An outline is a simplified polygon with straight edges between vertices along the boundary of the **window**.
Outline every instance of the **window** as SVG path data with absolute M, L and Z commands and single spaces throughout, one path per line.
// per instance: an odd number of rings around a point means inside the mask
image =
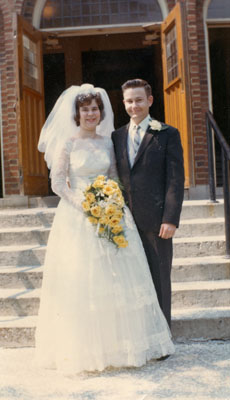
M 178 59 L 177 50 L 176 31 L 176 27 L 174 24 L 173 28 L 168 31 L 165 36 L 166 44 L 166 55 L 167 69 L 168 83 L 175 79 L 178 75 Z
M 219 18 L 223 19 L 230 18 L 230 1 L 228 0 L 211 0 L 210 4 L 209 5 L 207 19 L 215 19 Z
M 38 67 L 38 53 L 37 44 L 35 43 L 31 40 L 25 35 L 23 35 L 23 47 L 24 69 L 24 84 L 31 88 L 38 91 L 40 90 L 39 84 Z
M 82 26 L 108 25 L 113 24 L 141 23 L 145 22 L 162 21 L 162 15 L 160 7 L 157 0 L 47 0 L 43 9 L 41 23 L 41 28 L 51 28 L 75 26 L 75 27 Z

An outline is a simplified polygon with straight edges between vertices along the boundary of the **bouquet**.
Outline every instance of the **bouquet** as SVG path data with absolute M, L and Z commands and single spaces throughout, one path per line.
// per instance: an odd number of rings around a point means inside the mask
M 96 226 L 98 236 L 108 239 L 111 242 L 118 248 L 124 248 L 128 246 L 128 242 L 125 238 L 124 230 L 121 223 L 124 213 L 124 201 L 122 193 L 117 182 L 111 179 L 107 179 L 104 175 L 99 175 L 92 184 L 89 185 L 84 192 L 84 200 L 82 203 L 82 207 L 90 222 Z

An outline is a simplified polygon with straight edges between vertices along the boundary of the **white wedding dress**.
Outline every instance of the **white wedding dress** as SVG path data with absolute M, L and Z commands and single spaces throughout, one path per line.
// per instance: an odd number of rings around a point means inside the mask
M 107 367 L 143 366 L 150 359 L 174 353 L 174 348 L 168 326 L 159 306 L 141 241 L 129 210 L 125 210 L 125 233 L 129 244 L 127 248 L 116 249 L 114 245 L 106 240 L 98 237 L 95 232 L 95 228 L 87 219 L 81 209 L 84 188 L 99 174 L 114 176 L 113 148 L 111 139 L 104 137 L 93 138 L 73 139 L 68 142 L 65 149 L 57 159 L 52 169 L 52 188 L 61 198 L 58 206 L 49 238 L 44 268 L 44 274 L 36 338 L 36 363 L 43 367 L 53 368 L 74 373 L 85 371 L 103 370 Z M 67 177 L 70 183 L 70 188 L 66 183 Z

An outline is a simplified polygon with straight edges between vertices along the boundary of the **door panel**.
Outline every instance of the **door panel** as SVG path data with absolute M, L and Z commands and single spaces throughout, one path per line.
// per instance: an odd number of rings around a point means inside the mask
M 45 120 L 44 105 L 43 65 L 42 64 L 42 34 L 26 21 L 17 15 L 17 45 L 19 87 L 19 103 L 18 107 L 19 113 L 19 142 L 20 158 L 21 180 L 21 193 L 27 195 L 48 195 L 48 171 L 44 160 L 44 156 L 37 149 L 38 142 L 41 128 Z
M 162 51 L 163 73 L 164 100 L 165 110 L 165 122 L 177 128 L 180 132 L 184 154 L 185 176 L 185 187 L 189 187 L 192 182 L 192 170 L 191 163 L 192 159 L 191 154 L 192 149 L 190 144 L 191 140 L 191 132 L 190 103 L 189 86 L 188 67 L 186 41 L 186 28 L 182 16 L 184 4 L 177 3 L 163 23 L 161 27 L 162 39 Z

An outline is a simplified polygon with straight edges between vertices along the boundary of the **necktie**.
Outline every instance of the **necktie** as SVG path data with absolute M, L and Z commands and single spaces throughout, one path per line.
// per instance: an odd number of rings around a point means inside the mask
M 141 139 L 140 132 L 140 126 L 135 126 L 134 128 L 135 132 L 134 137 L 134 149 L 135 155 L 137 154 L 139 147 Z

